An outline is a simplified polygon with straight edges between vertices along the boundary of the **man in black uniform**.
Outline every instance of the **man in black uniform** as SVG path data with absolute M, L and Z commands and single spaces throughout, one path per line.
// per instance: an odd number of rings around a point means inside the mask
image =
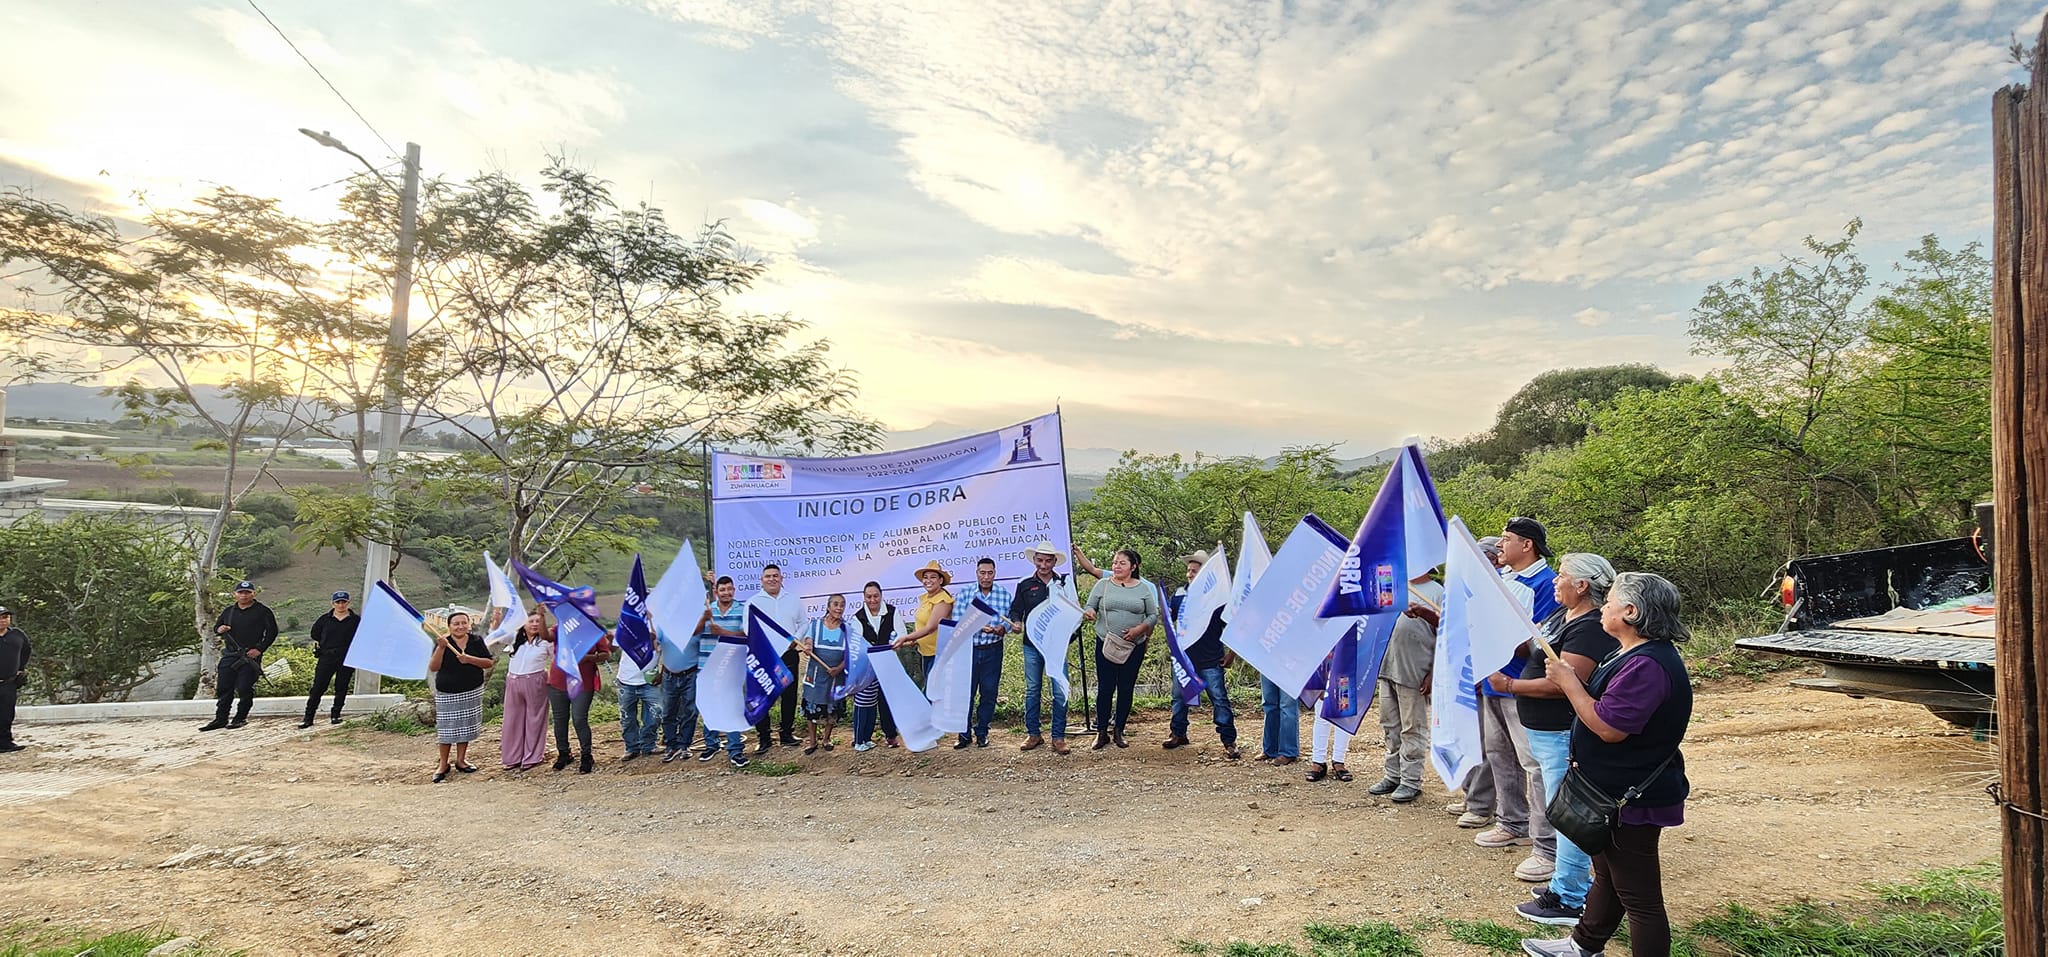
M 26 682 L 26 668 L 30 658 L 30 641 L 23 631 L 13 626 L 12 610 L 0 606 L 0 754 L 24 749 L 13 740 L 12 729 L 19 690 Z
M 245 724 L 252 704 L 254 687 L 261 674 L 261 656 L 278 636 L 278 626 L 272 610 L 255 599 L 254 582 L 244 580 L 237 583 L 234 594 L 234 604 L 222 610 L 216 622 L 216 633 L 222 637 L 222 649 L 217 671 L 216 715 L 212 722 L 201 727 L 200 731 L 211 731 L 225 727 L 238 728 Z M 239 707 L 232 722 L 228 721 L 229 708 L 239 695 Z
M 335 591 L 332 596 L 332 612 L 318 617 L 312 625 L 311 636 L 316 652 L 316 668 L 301 728 L 312 727 L 322 697 L 332 681 L 334 689 L 330 723 L 341 723 L 346 698 L 355 676 L 355 670 L 344 664 L 351 643 L 362 618 L 350 608 L 350 594 L 346 591 Z

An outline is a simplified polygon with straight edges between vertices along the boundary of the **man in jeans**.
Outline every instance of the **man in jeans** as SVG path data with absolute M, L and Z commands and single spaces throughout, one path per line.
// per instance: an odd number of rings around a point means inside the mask
M 685 640 L 686 650 L 667 640 L 658 640 L 660 673 L 662 728 L 663 763 L 669 763 L 688 752 L 695 736 L 698 716 L 696 697 L 698 666 L 697 642 L 694 635 Z
M 644 754 L 651 755 L 655 752 L 657 732 L 662 720 L 660 689 L 648 681 L 647 673 L 631 656 L 621 651 L 616 673 L 621 726 L 625 749 L 624 761 L 630 761 Z M 658 660 L 649 662 L 659 668 Z
M 1530 857 L 1516 866 L 1516 877 L 1530 882 L 1548 881 L 1554 868 L 1555 841 L 1545 814 L 1541 768 L 1530 749 L 1513 694 L 1505 689 L 1511 679 L 1519 678 L 1528 658 L 1525 651 L 1480 685 L 1482 752 L 1492 773 L 1495 823 L 1472 838 L 1477 846 L 1498 848 L 1534 844 Z M 1545 527 L 1535 520 L 1520 516 L 1509 519 L 1500 537 L 1501 573 L 1518 600 L 1528 601 L 1533 621 L 1541 623 L 1558 609 L 1554 588 L 1555 571 L 1546 564 L 1551 555 Z
M 746 637 L 744 618 L 748 606 L 735 601 L 735 583 L 730 576 L 720 576 L 714 585 L 713 600 L 700 618 L 695 630 L 699 642 L 698 673 L 701 677 L 721 637 Z M 745 754 L 743 734 L 737 732 L 725 732 L 724 743 L 731 765 L 736 768 L 745 768 L 749 762 Z M 703 762 L 711 761 L 718 751 L 718 734 L 706 726 L 703 745 L 696 760 Z
M 1063 586 L 1065 578 L 1054 571 L 1065 558 L 1049 541 L 1042 541 L 1025 551 L 1025 557 L 1034 563 L 1034 573 L 1020 581 L 1015 589 L 1008 616 L 1013 628 L 1023 633 L 1026 621 L 1033 610 L 1050 598 L 1052 590 Z M 1042 688 L 1047 682 L 1045 657 L 1026 633 L 1022 646 L 1025 687 L 1023 705 L 1027 737 L 1019 750 L 1030 751 L 1045 745 L 1041 723 Z M 1058 684 L 1052 683 L 1051 748 L 1057 755 L 1070 753 L 1066 742 L 1068 699 Z
M 1010 590 L 995 583 L 996 565 L 993 559 L 984 557 L 977 562 L 975 587 L 962 589 L 955 597 L 954 614 L 956 618 L 965 614 L 970 602 L 978 600 L 992 609 L 996 618 L 974 636 L 970 706 L 972 741 L 976 747 L 986 748 L 989 727 L 993 717 L 1004 657 L 1004 637 L 1010 629 L 1009 617 L 1014 598 Z M 970 735 L 961 733 L 954 749 L 964 749 L 969 745 Z
M 1225 671 L 1233 657 L 1220 640 L 1225 626 L 1221 608 L 1216 609 L 1206 622 L 1190 623 L 1181 618 L 1187 593 L 1184 587 L 1168 600 L 1168 613 L 1176 616 L 1176 632 L 1183 637 L 1191 633 L 1190 625 L 1201 628 L 1199 638 L 1182 648 L 1204 686 L 1204 693 L 1211 703 L 1214 723 L 1227 759 L 1238 760 L 1242 753 L 1234 746 L 1237 736 L 1225 678 Z M 1161 744 L 1166 750 L 1176 749 L 1189 744 L 1189 703 L 1176 692 L 1173 697 L 1169 737 Z M 1199 551 L 1185 557 L 1187 580 L 1192 583 L 1210 557 L 1206 551 Z

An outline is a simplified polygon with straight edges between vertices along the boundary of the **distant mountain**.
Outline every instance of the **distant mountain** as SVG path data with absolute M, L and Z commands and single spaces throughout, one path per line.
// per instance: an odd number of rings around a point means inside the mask
M 71 422 L 115 422 L 123 416 L 118 400 L 110 396 L 102 396 L 100 387 L 53 383 L 14 385 L 6 389 L 6 416 L 11 420 L 26 418 L 53 419 Z M 218 390 L 209 390 L 212 398 L 218 399 Z

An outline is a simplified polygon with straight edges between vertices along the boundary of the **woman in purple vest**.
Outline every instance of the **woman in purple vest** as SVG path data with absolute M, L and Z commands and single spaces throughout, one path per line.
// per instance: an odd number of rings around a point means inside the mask
M 1622 807 L 1610 848 L 1592 856 L 1593 883 L 1573 936 L 1555 940 L 1523 940 L 1523 951 L 1535 957 L 1598 957 L 1627 916 L 1631 953 L 1641 957 L 1668 957 L 1672 937 L 1663 897 L 1658 847 L 1662 829 L 1680 825 L 1689 788 L 1680 747 L 1691 717 L 1692 697 L 1688 673 L 1675 645 L 1690 636 L 1679 618 L 1680 593 L 1668 580 L 1651 573 L 1630 572 L 1617 575 L 1599 612 L 1604 629 L 1621 647 L 1583 682 L 1572 666 L 1552 657 L 1546 676 L 1563 690 L 1574 711 L 1570 748 L 1573 765 L 1604 792 L 1618 796 L 1639 787 L 1639 797 Z

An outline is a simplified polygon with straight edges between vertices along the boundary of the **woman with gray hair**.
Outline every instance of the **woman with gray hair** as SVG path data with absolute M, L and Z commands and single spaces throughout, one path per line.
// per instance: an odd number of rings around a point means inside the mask
M 1587 553 L 1568 553 L 1559 558 L 1553 590 L 1561 611 L 1545 622 L 1546 639 L 1582 682 L 1593 674 L 1598 664 L 1618 651 L 1618 641 L 1602 628 L 1599 612 L 1618 573 L 1605 557 Z M 1544 675 L 1543 655 L 1533 655 L 1525 674 L 1539 677 L 1495 681 L 1496 688 L 1515 694 L 1518 716 L 1526 731 L 1529 747 L 1539 766 L 1545 804 L 1559 789 L 1570 763 L 1570 735 L 1574 715 L 1561 687 Z M 1549 882 L 1547 887 L 1514 909 L 1526 919 L 1545 924 L 1568 927 L 1579 919 L 1591 880 L 1589 857 L 1563 834 L 1555 834 L 1553 855 L 1534 854 L 1515 868 L 1518 879 Z
M 1561 659 L 1548 660 L 1546 676 L 1562 690 L 1576 718 L 1569 736 L 1573 765 L 1590 783 L 1609 795 L 1636 794 L 1620 808 L 1610 847 L 1592 857 L 1593 880 L 1579 922 L 1570 938 L 1522 941 L 1524 953 L 1537 957 L 1592 957 L 1601 953 L 1627 916 L 1632 953 L 1644 957 L 1666 957 L 1670 952 L 1671 932 L 1663 897 L 1658 849 L 1661 830 L 1681 824 L 1689 785 L 1680 748 L 1693 710 L 1688 670 L 1674 645 L 1690 637 L 1679 617 L 1679 591 L 1668 580 L 1650 573 L 1632 572 L 1617 574 L 1599 613 L 1603 628 L 1618 641 L 1620 652 L 1601 664 L 1587 680 Z

